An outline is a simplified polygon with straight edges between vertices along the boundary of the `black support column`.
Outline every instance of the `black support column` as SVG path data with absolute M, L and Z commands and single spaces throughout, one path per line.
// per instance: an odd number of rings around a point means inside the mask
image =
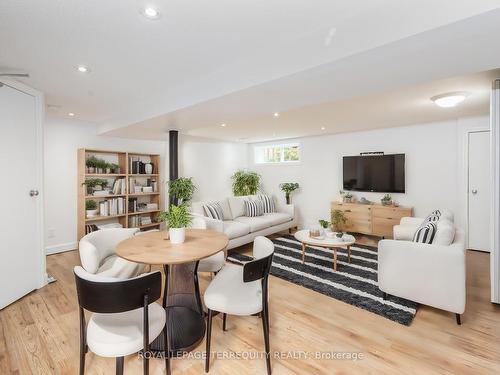
M 169 181 L 174 180 L 178 178 L 178 130 L 170 130 L 169 133 Z M 169 197 L 170 206 L 173 202 L 173 197 Z

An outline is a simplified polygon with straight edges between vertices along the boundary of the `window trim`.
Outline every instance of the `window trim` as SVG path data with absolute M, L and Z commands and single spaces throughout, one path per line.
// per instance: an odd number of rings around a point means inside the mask
M 301 163 L 302 154 L 301 147 L 301 142 L 285 142 L 283 143 L 271 143 L 262 145 L 254 146 L 254 151 L 253 160 L 254 164 L 261 165 L 296 165 Z M 270 148 L 275 148 L 280 146 L 281 150 L 280 157 L 281 161 L 257 161 L 258 157 L 259 150 L 264 150 Z M 284 151 L 285 147 L 294 147 L 298 147 L 299 160 L 284 160 Z

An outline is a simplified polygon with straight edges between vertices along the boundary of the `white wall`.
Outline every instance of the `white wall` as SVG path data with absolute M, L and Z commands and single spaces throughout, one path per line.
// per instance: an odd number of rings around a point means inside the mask
M 248 146 L 245 144 L 220 141 L 203 138 L 188 136 L 180 134 L 179 139 L 179 176 L 192 177 L 197 189 L 193 198 L 194 201 L 205 200 L 217 200 L 232 195 L 231 182 L 230 176 L 238 169 L 247 168 Z
M 77 231 L 77 150 L 82 147 L 97 149 L 165 154 L 165 141 L 148 141 L 102 136 L 96 135 L 96 128 L 94 124 L 73 120 L 47 118 L 45 123 L 44 136 L 44 184 L 45 206 L 45 244 L 47 253 L 76 249 Z M 167 171 L 165 158 L 161 157 L 162 170 Z M 164 177 L 168 173 L 162 172 Z M 48 235 L 53 232 L 53 236 Z
M 261 143 L 252 145 L 249 150 L 249 168 L 261 174 L 264 190 L 277 196 L 284 200 L 283 194 L 278 187 L 281 182 L 298 182 L 302 188 L 293 195 L 292 200 L 298 207 L 300 224 L 305 227 L 317 224 L 317 219 L 328 219 L 330 202 L 339 198 L 339 191 L 342 187 L 342 156 L 357 155 L 361 152 L 380 151 L 387 153 L 406 153 L 406 194 L 392 194 L 394 200 L 405 206 L 413 206 L 415 216 L 423 216 L 436 208 L 447 208 L 455 212 L 457 223 L 462 226 L 463 220 L 462 194 L 463 184 L 462 167 L 463 153 L 460 120 L 443 122 L 360 132 L 300 138 L 295 140 L 301 143 L 302 161 L 296 165 L 282 165 L 278 164 L 260 165 L 254 163 L 254 146 L 265 144 Z M 384 194 L 374 193 L 354 193 L 359 198 L 364 197 L 377 202 Z M 488 117 L 467 120 L 467 124 L 471 126 L 487 123 Z

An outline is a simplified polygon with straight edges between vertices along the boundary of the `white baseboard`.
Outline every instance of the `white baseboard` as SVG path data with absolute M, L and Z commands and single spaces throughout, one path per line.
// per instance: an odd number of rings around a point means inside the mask
M 49 246 L 45 248 L 46 255 L 50 255 L 68 251 L 75 250 L 78 248 L 77 242 L 69 242 L 71 243 L 66 243 L 57 245 Z

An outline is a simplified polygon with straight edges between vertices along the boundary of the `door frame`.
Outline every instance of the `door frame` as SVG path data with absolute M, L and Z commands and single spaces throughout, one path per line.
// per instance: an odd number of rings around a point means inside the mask
M 469 248 L 469 207 L 470 199 L 469 192 L 470 188 L 469 171 L 470 167 L 469 163 L 469 159 L 470 147 L 469 149 L 470 141 L 470 135 L 473 133 L 481 133 L 488 132 L 490 136 L 490 140 L 489 144 L 491 150 L 491 132 L 489 127 L 478 127 L 474 129 L 466 129 L 466 140 L 465 149 L 466 161 L 465 159 L 466 167 L 466 194 L 465 217 L 465 231 L 466 247 Z M 487 253 L 492 253 L 492 245 L 490 242 L 490 251 L 476 250 Z
M 37 158 L 36 163 L 36 184 L 35 188 L 40 192 L 36 200 L 36 241 L 38 245 L 37 260 L 40 266 L 37 278 L 37 287 L 40 288 L 47 284 L 46 258 L 44 242 L 44 199 L 43 162 L 44 157 L 43 142 L 43 124 L 45 116 L 44 97 L 43 93 L 28 86 L 20 82 L 0 77 L 0 82 L 5 85 L 29 95 L 35 99 L 35 120 L 36 154 Z

